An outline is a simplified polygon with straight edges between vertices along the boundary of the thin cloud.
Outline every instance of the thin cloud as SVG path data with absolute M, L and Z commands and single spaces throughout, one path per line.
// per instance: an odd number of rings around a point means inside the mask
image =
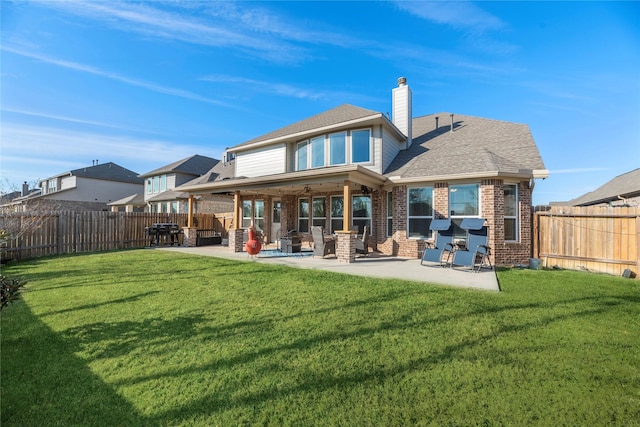
M 207 75 L 199 80 L 217 83 L 226 83 L 240 85 L 252 92 L 258 92 L 281 96 L 312 100 L 336 98 L 344 95 L 344 93 L 335 93 L 311 90 L 287 84 L 262 81 L 242 77 L 225 75 Z
M 399 8 L 412 14 L 418 17 L 435 23 L 448 25 L 456 29 L 467 30 L 476 33 L 482 33 L 488 30 L 500 30 L 506 26 L 502 20 L 469 2 L 424 2 L 412 1 L 408 2 L 403 1 L 395 3 Z
M 551 170 L 549 171 L 550 175 L 553 174 L 568 174 L 589 173 L 593 172 L 606 171 L 610 168 L 592 167 L 590 168 L 577 168 L 559 169 Z
M 125 159 L 137 161 L 141 158 L 153 162 L 166 162 L 168 155 L 172 158 L 191 155 L 201 150 L 201 147 L 183 145 L 177 142 L 117 135 L 108 135 L 92 132 L 84 132 L 51 127 L 16 124 L 4 122 L 2 130 L 3 150 L 3 160 L 13 157 L 21 157 L 23 162 L 25 152 L 29 153 L 28 157 L 32 162 L 41 159 L 58 159 L 67 158 L 70 153 L 79 158 L 102 158 L 107 159 L 116 156 L 121 159 Z
M 174 40 L 199 45 L 239 49 L 247 55 L 256 56 L 275 63 L 297 63 L 307 56 L 304 50 L 275 37 L 265 37 L 264 30 L 266 26 L 262 20 L 244 18 L 239 22 L 233 19 L 234 14 L 220 13 L 217 20 L 205 20 L 199 13 L 196 17 L 149 6 L 153 4 L 181 7 L 183 11 L 190 8 L 196 9 L 187 2 L 183 4 L 142 3 L 104 2 L 46 2 L 42 4 L 72 14 L 94 19 L 129 32 L 135 32 L 166 40 Z M 253 27 L 247 25 L 247 22 L 254 22 Z M 278 34 L 272 30 L 270 34 Z M 256 28 L 256 23 L 262 23 Z
M 233 107 L 233 105 L 225 102 L 201 96 L 185 90 L 162 86 L 152 83 L 119 75 L 119 74 L 101 70 L 91 66 L 75 62 L 58 59 L 32 52 L 23 51 L 23 50 L 9 46 L 1 46 L 2 50 L 50 64 L 65 68 L 106 78 L 124 83 L 133 86 L 139 87 L 159 93 L 163 94 L 226 107 Z

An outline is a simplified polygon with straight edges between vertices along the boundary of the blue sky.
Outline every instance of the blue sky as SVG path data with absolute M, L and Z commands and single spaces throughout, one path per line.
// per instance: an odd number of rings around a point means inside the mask
M 142 174 L 195 153 L 220 159 L 225 148 L 345 103 L 383 112 L 391 111 L 391 92 L 399 76 L 405 76 L 412 90 L 414 116 L 447 112 L 529 124 L 551 177 L 536 183 L 533 204 L 572 199 L 623 173 L 640 167 L 640 2 L 158 2 L 75 1 L 13 2 L 1 1 L 1 173 L 3 190 L 73 169 L 111 161 Z

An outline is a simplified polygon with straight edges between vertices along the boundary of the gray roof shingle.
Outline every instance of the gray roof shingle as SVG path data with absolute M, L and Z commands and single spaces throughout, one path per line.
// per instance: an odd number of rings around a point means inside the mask
M 112 162 L 106 163 L 83 168 L 76 169 L 69 172 L 70 176 L 75 176 L 95 179 L 99 179 L 120 182 L 139 184 L 143 184 L 143 181 L 136 172 L 127 169 Z
M 439 176 L 495 172 L 502 173 L 517 173 L 521 170 L 541 170 L 545 169 L 542 159 L 527 125 L 462 115 L 454 115 L 454 131 L 450 132 L 450 113 L 438 113 L 414 118 L 412 124 L 413 141 L 411 147 L 399 153 L 386 170 L 384 175 L 405 178 L 422 178 L 432 176 Z M 439 117 L 439 126 L 436 130 L 436 117 Z
M 217 164 L 220 160 L 200 155 L 193 155 L 193 156 L 182 159 L 162 167 L 140 175 L 141 178 L 169 173 L 181 173 L 196 176 L 200 176 L 206 173 Z
M 640 168 L 634 170 L 618 176 L 609 181 L 593 191 L 578 197 L 567 203 L 572 206 L 583 206 L 605 202 L 612 200 L 616 200 L 618 196 L 625 197 L 635 196 L 640 194 Z

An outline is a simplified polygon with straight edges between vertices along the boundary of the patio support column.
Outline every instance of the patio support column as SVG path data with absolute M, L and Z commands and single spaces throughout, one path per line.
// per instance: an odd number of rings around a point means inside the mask
M 241 201 L 240 192 L 236 191 L 234 195 L 234 208 L 233 229 L 240 229 L 240 222 L 242 217 L 241 206 Z
M 189 194 L 188 203 L 188 209 L 187 226 L 183 228 L 183 247 L 197 247 L 197 227 L 193 227 L 193 214 L 194 196 Z
M 234 212 L 233 225 L 229 231 L 229 250 L 232 252 L 242 252 L 243 250 L 244 231 L 241 227 L 242 215 L 242 206 L 240 192 L 236 191 L 234 194 Z
M 349 229 L 352 221 L 352 210 L 350 181 L 345 179 L 343 186 L 343 230 L 336 232 L 337 236 L 336 247 L 336 255 L 339 262 L 351 263 L 355 262 L 355 243 L 357 234 Z
M 194 196 L 190 193 L 188 200 L 188 213 L 187 228 L 192 228 L 193 226 L 193 208 Z
M 350 231 L 350 226 L 352 218 L 352 209 L 351 196 L 350 181 L 345 179 L 343 186 L 343 231 L 346 232 Z

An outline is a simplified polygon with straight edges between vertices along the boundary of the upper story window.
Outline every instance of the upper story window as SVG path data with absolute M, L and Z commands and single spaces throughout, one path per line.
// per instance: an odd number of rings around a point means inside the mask
M 57 179 L 53 178 L 55 179 L 48 180 L 47 194 L 48 193 L 52 193 L 57 191 Z
M 370 163 L 372 147 L 370 128 L 346 132 L 339 132 L 320 136 L 297 143 L 296 148 L 296 170 L 300 171 L 312 168 L 360 163 Z
M 149 194 L 163 192 L 167 190 L 167 175 L 161 175 L 159 176 L 148 177 L 146 180 L 146 193 Z
M 330 165 L 332 166 L 346 164 L 346 132 L 341 132 L 329 135 L 329 141 Z
M 366 130 L 351 131 L 351 163 L 366 163 L 370 161 L 371 155 L 371 143 L 370 132 L 368 129 Z

